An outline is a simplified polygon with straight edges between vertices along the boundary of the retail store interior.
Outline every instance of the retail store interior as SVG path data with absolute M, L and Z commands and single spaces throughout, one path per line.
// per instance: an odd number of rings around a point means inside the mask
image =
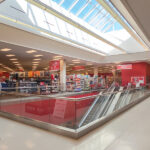
M 150 34 L 149 29 L 150 23 L 148 19 L 150 0 L 116 0 L 13 0 L 0 0 L 0 134 L 0 150 L 12 150 L 45 149 L 80 150 L 149 150 L 149 138 L 150 122 L 146 115 L 149 113 L 150 99 Z M 140 143 L 142 140 L 144 144 Z
M 7 87 L 12 88 L 29 86 L 33 87 L 43 85 L 43 92 L 39 94 L 50 94 L 66 92 L 76 92 L 93 90 L 98 88 L 104 88 L 109 85 L 113 83 L 113 71 L 116 67 L 116 64 L 109 64 L 105 65 L 91 62 L 87 61 L 54 54 L 44 51 L 35 50 L 28 48 L 10 44 L 1 42 L 0 45 L 1 52 L 0 59 L 0 67 L 1 72 L 0 75 L 1 79 L 2 87 Z M 63 72 L 63 76 L 66 85 L 60 81 L 61 72 Z M 47 86 L 52 89 L 48 91 L 44 91 L 44 86 Z M 61 86 L 66 86 L 65 90 L 61 90 Z M 118 70 L 118 75 L 120 74 L 120 70 Z M 119 77 L 118 78 L 120 81 Z M 5 86 L 4 84 L 5 81 Z

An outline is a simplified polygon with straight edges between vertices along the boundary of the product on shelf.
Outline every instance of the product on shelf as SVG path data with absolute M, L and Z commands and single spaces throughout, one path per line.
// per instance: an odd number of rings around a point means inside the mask
M 52 85 L 51 92 L 54 93 L 58 93 L 60 89 L 59 76 L 58 72 L 55 72 L 51 74 L 51 87 Z
M 75 91 L 76 92 L 85 90 L 89 90 L 90 89 L 89 86 L 89 75 L 77 74 L 78 75 L 74 74 L 72 75 L 68 75 L 67 78 L 66 83 L 67 91 Z

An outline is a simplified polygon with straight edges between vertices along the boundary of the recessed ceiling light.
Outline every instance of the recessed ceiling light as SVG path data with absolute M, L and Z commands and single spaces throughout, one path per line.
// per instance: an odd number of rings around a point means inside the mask
M 72 62 L 75 63 L 81 63 L 79 62 Z
M 115 64 L 120 64 L 122 62 L 115 62 Z
M 8 51 L 13 50 L 8 48 L 4 48 L 0 50 L 4 52 Z
M 11 63 L 15 63 L 13 64 L 18 63 L 20 63 L 16 61 Z
M 64 56 L 54 56 L 54 58 L 62 58 Z
M 21 66 L 21 64 L 20 64 L 16 64 L 14 65 Z
M 81 61 L 77 59 L 75 60 L 71 60 L 74 61 Z
M 68 64 L 71 65 L 75 65 L 73 64 Z
M 40 57 L 44 55 L 42 55 L 34 55 L 34 57 Z
M 60 58 L 54 58 L 56 59 L 51 59 L 54 60 L 60 60 Z
M 12 54 L 5 55 L 8 57 L 12 57 L 16 55 L 13 54 Z
M 41 58 L 37 58 L 37 59 L 32 59 L 36 61 L 37 60 L 37 61 L 40 60 L 41 60 Z
M 39 62 L 31 62 L 34 64 L 39 64 Z
M 86 64 L 89 65 L 94 65 L 92 64 Z
M 25 52 L 28 53 L 28 54 L 38 52 L 35 50 L 29 50 Z
M 12 60 L 19 60 L 16 58 L 11 58 L 13 59 L 9 59 Z

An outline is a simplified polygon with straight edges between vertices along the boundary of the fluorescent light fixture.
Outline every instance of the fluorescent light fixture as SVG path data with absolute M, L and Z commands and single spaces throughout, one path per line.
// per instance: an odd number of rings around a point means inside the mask
M 5 55 L 8 57 L 12 57 L 16 55 L 13 54 L 12 54 Z
M 13 61 L 14 60 L 19 60 L 16 58 L 11 58 L 13 59 L 9 59 Z
M 42 55 L 34 55 L 34 57 L 40 57 L 44 55 Z
M 0 50 L 4 52 L 8 51 L 13 50 L 8 48 L 4 48 Z
M 28 53 L 28 54 L 38 52 L 35 50 L 29 50 L 25 52 Z

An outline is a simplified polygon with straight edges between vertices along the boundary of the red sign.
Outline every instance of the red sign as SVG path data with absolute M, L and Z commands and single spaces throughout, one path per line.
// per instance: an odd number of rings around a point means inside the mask
M 84 70 L 86 68 L 83 66 L 76 66 L 72 67 L 72 70 Z
M 125 65 L 119 65 L 117 66 L 117 70 L 123 70 L 128 69 L 132 69 L 132 64 L 129 64 Z
M 49 68 L 50 71 L 59 71 L 60 67 L 60 61 L 58 60 L 56 61 L 50 61 Z
M 131 77 L 131 81 L 134 85 L 135 84 L 137 83 L 144 84 L 144 77 Z

